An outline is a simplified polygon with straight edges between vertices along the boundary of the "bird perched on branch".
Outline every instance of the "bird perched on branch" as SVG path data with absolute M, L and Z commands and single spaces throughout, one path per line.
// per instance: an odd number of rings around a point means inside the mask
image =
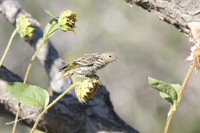
M 63 78 L 67 76 L 71 76 L 74 75 L 85 78 L 90 78 L 92 76 L 96 76 L 95 73 L 102 68 L 103 68 L 108 64 L 114 61 L 119 61 L 115 54 L 111 52 L 105 52 L 102 54 L 95 53 L 93 54 L 87 54 L 82 57 L 79 58 L 71 62 L 67 65 L 60 69 L 60 71 L 64 71 L 63 75 L 59 78 L 59 79 Z

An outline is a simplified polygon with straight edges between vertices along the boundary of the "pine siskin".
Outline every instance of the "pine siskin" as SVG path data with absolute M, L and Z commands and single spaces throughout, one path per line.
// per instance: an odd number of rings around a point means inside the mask
M 95 76 L 95 73 L 102 68 L 103 68 L 108 64 L 114 61 L 119 61 L 115 54 L 111 52 L 105 52 L 102 54 L 95 53 L 93 54 L 87 54 L 82 57 L 81 57 L 77 59 L 60 69 L 60 71 L 65 71 L 64 73 L 59 79 L 63 78 L 67 76 L 71 76 L 75 74 L 77 76 L 85 78 L 88 77 Z

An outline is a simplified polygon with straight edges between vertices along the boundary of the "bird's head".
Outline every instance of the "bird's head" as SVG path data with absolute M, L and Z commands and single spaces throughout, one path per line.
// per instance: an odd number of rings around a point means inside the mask
M 104 52 L 102 55 L 103 61 L 104 59 L 105 64 L 107 64 L 114 61 L 119 61 L 115 54 L 111 52 Z

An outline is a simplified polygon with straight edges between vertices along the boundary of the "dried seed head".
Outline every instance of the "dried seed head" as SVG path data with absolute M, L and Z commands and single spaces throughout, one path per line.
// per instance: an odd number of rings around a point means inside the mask
M 78 88 L 77 87 L 75 91 L 79 101 L 82 103 L 84 102 L 85 104 L 86 99 L 92 98 L 96 93 L 98 88 L 100 84 L 100 81 L 96 79 L 92 79 L 92 83 L 89 79 L 85 79 L 87 80 L 84 80 Z
M 200 70 L 200 44 L 196 44 L 195 46 L 191 48 L 192 53 L 191 54 L 186 60 L 189 60 L 193 62 L 191 63 L 195 66 L 196 72 L 199 68 Z
M 65 11 L 61 12 L 61 13 L 58 20 L 59 25 L 62 30 L 66 32 L 67 31 L 69 30 L 74 32 L 75 35 L 74 28 L 76 28 L 75 23 L 75 21 L 77 21 L 76 17 L 76 13 L 73 12 L 69 10 Z
M 189 38 L 190 42 L 196 43 L 200 43 L 200 21 L 196 20 L 196 22 L 194 19 L 193 21 L 189 21 L 187 24 L 187 25 L 190 29 Z
M 33 30 L 32 25 L 29 19 L 24 16 L 17 18 L 16 23 L 16 28 L 18 28 L 18 32 L 22 38 L 29 39 L 31 39 L 33 35 L 32 33 L 34 29 Z

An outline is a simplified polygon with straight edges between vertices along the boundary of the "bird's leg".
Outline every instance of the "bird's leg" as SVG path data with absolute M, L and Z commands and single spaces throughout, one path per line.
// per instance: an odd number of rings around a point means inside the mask
M 85 79 L 89 79 L 90 81 L 90 82 L 94 83 L 93 82 L 90 77 L 85 76 L 84 80 Z
M 100 77 L 95 74 L 94 74 L 90 77 L 93 78 L 94 78 L 98 80 L 99 78 Z
M 98 80 L 100 78 L 95 74 L 88 76 L 83 75 L 79 75 L 80 78 L 81 76 L 84 80 L 88 79 L 93 85 L 94 87 L 95 82 L 92 81 L 92 79 L 94 79 Z
M 99 80 L 99 76 L 95 75 L 97 74 L 92 74 L 94 75 L 89 76 L 89 80 L 90 80 L 94 88 L 96 83 L 97 82 L 94 82 L 90 79 L 94 79 Z
M 90 82 L 92 78 L 93 79 L 99 80 L 98 79 L 100 78 L 95 74 L 91 75 L 86 77 L 90 78 Z
M 87 79 L 91 81 L 89 82 L 92 82 L 91 77 L 83 75 L 79 75 L 79 77 L 83 78 L 85 81 Z

